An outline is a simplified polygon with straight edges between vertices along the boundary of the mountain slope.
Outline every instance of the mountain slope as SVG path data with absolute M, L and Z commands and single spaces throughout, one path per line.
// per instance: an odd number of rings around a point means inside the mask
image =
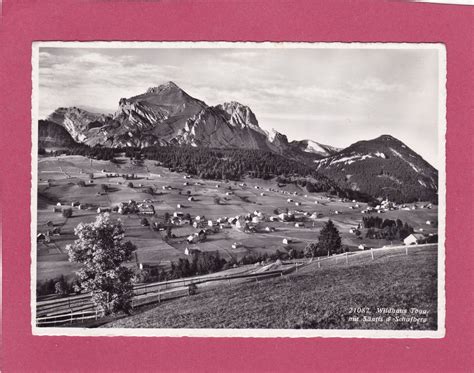
M 389 135 L 383 135 L 375 139 L 357 142 L 330 157 L 315 161 L 317 170 L 335 181 L 343 187 L 350 188 L 377 197 L 387 198 L 397 201 L 433 200 L 437 199 L 438 177 L 438 172 L 420 156 L 400 141 Z
M 40 120 L 38 126 L 38 146 L 43 148 L 50 147 L 69 147 L 75 145 L 76 143 L 72 137 L 66 129 L 56 123 L 48 121 Z

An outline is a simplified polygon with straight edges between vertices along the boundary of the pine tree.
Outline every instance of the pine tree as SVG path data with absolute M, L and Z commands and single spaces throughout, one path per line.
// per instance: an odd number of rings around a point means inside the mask
M 341 244 L 341 238 L 339 232 L 332 221 L 330 219 L 325 225 L 321 231 L 319 237 L 318 249 L 325 253 L 329 256 L 330 255 L 335 254 L 340 252 L 342 247 Z

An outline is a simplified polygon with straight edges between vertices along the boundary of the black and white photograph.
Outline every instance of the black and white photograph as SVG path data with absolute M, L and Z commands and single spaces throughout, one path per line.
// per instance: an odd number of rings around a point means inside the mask
M 445 210 L 446 55 L 442 44 L 371 43 L 135 42 L 38 42 L 33 45 L 32 201 L 31 308 L 34 335 L 144 336 L 442 338 L 445 330 L 444 260 Z

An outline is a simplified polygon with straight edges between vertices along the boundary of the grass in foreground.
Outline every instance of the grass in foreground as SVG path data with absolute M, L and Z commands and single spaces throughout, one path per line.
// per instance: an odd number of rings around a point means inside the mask
M 366 264 L 314 270 L 310 272 L 261 282 L 219 287 L 190 297 L 167 302 L 145 312 L 104 325 L 110 328 L 262 328 L 295 329 L 305 328 L 318 329 L 385 329 L 432 330 L 437 328 L 437 254 L 426 252 L 380 259 Z M 370 307 L 370 317 L 378 317 L 377 307 L 392 307 L 396 309 L 406 309 L 415 308 L 428 311 L 427 322 L 417 323 L 394 320 L 393 314 L 384 316 L 382 321 L 363 321 L 363 315 L 353 315 L 349 309 Z M 360 316 L 358 321 L 350 320 L 350 316 Z M 387 316 L 392 316 L 391 320 L 387 320 Z

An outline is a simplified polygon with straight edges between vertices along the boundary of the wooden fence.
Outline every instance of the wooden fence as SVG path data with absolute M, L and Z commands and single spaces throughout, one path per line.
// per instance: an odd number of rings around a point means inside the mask
M 437 244 L 425 244 L 423 245 L 401 246 L 389 246 L 376 249 L 344 253 L 327 257 L 307 259 L 299 259 L 283 262 L 289 266 L 285 269 L 274 270 L 258 273 L 242 274 L 221 276 L 207 275 L 146 284 L 136 284 L 133 289 L 132 308 L 187 296 L 193 294 L 193 287 L 198 287 L 254 281 L 258 282 L 265 279 L 284 276 L 295 271 L 313 268 L 326 268 L 334 266 L 361 263 L 395 255 L 407 255 L 411 252 L 417 252 L 437 248 Z M 97 318 L 103 316 L 93 303 L 89 294 L 36 302 L 36 318 L 37 326 L 47 326 L 69 324 L 80 321 Z

